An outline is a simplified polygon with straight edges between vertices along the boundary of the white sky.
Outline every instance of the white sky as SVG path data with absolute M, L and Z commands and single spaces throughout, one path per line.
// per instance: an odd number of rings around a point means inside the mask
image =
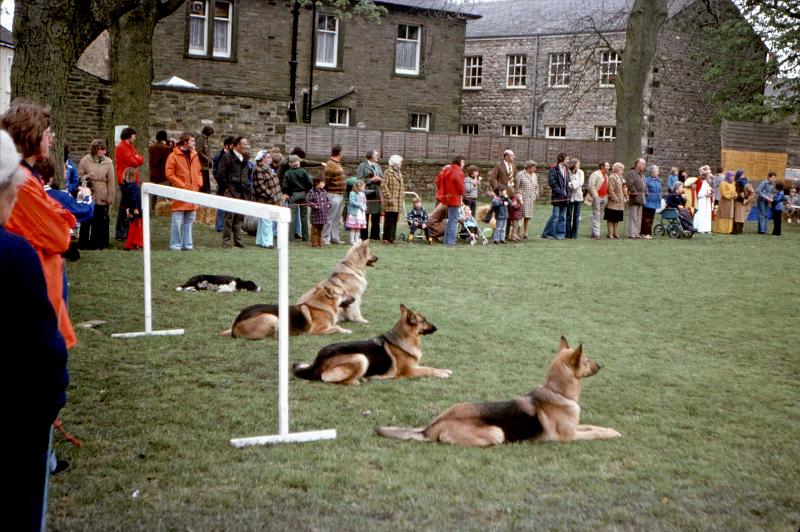
M 2 7 L 0 10 L 0 24 L 11 30 L 13 21 L 14 4 L 14 0 L 2 0 Z

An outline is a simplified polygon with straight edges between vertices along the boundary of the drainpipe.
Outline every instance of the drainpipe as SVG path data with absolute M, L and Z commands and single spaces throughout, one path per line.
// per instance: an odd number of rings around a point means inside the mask
M 531 119 L 531 137 L 536 137 L 538 122 L 538 99 L 537 90 L 538 82 L 540 38 L 538 34 L 536 37 L 536 49 L 534 71 L 533 91 L 532 98 L 532 110 L 533 108 Z
M 295 96 L 296 88 L 297 66 L 297 45 L 300 3 L 296 1 L 293 5 L 292 12 L 292 20 L 291 57 L 289 62 L 290 68 L 290 78 L 289 101 L 287 116 L 290 123 L 295 123 L 297 119 Z
M 533 127 L 538 129 L 539 113 L 540 109 L 541 109 L 549 102 L 546 100 L 544 100 L 537 105 L 534 111 L 533 118 Z
M 315 62 L 316 26 L 316 8 L 317 6 L 316 2 L 312 2 L 311 29 L 311 41 L 309 67 L 308 96 L 307 100 L 304 98 L 303 122 L 307 123 L 311 123 L 311 118 L 313 98 L 313 78 Z

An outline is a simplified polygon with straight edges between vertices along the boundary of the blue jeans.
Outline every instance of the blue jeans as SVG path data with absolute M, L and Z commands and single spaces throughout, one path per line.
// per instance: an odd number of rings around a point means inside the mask
M 493 234 L 492 241 L 504 241 L 506 234 L 507 218 L 496 219 L 496 228 Z
M 576 239 L 578 235 L 581 207 L 582 202 L 578 201 L 571 201 L 567 204 L 566 217 L 566 238 Z
M 567 202 L 564 202 L 553 205 L 552 213 L 546 224 L 541 236 L 544 238 L 564 239 L 566 234 L 566 218 Z
M 222 232 L 224 227 L 224 221 L 225 211 L 218 209 L 217 208 L 217 212 L 215 224 L 215 228 L 216 232 Z
M 196 217 L 196 211 L 192 210 L 190 211 L 173 211 L 172 216 L 170 234 L 170 250 L 193 249 L 192 234 L 192 225 Z
M 277 222 L 269 219 L 259 219 L 255 244 L 262 247 L 273 247 L 274 235 L 277 229 Z
M 303 235 L 302 227 L 303 229 L 300 213 L 300 207 L 296 206 L 293 211 L 293 216 L 295 219 L 295 224 L 294 235 Z
M 456 241 L 456 236 L 458 221 L 458 215 L 459 207 L 447 207 L 447 221 L 443 243 L 446 245 L 455 245 Z
M 769 215 L 770 209 L 770 203 L 760 198 L 757 200 L 758 222 L 758 233 L 762 234 L 766 233 L 767 229 Z

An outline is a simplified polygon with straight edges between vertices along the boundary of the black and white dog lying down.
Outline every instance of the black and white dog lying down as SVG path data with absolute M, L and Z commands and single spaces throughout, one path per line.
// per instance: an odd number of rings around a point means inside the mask
M 217 292 L 223 292 L 246 291 L 259 292 L 261 289 L 252 281 L 245 280 L 235 277 L 223 275 L 218 275 L 205 274 L 192 277 L 184 284 L 176 288 L 177 291 L 192 291 L 205 290 Z

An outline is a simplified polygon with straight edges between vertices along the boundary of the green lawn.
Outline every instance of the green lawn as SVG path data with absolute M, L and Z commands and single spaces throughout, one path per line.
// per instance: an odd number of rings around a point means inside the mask
M 107 333 L 143 330 L 142 258 L 134 251 L 84 252 L 80 261 L 69 265 L 71 314 L 75 323 L 99 318 L 109 322 L 96 330 L 79 329 L 79 344 L 71 352 L 69 401 L 62 414 L 66 427 L 85 442 L 80 450 L 57 438 L 56 449 L 73 467 L 52 479 L 49 527 L 56 529 L 276 529 L 280 530 L 641 529 L 797 530 L 800 523 L 800 363 L 798 356 L 800 227 L 788 225 L 782 238 L 757 236 L 749 223 L 744 236 L 698 236 L 691 240 L 593 241 L 587 238 L 589 212 L 584 211 L 583 236 L 575 242 L 531 241 L 525 244 L 451 249 L 419 243 L 373 247 L 380 260 L 370 272 L 363 310 L 370 324 L 352 324 L 353 336 L 292 338 L 290 361 L 310 361 L 320 347 L 330 342 L 371 337 L 388 329 L 397 319 L 401 302 L 427 316 L 440 330 L 423 341 L 424 364 L 455 370 L 450 380 L 371 381 L 351 388 L 290 380 L 291 430 L 337 429 L 337 440 L 234 450 L 229 438 L 277 433 L 277 343 L 240 341 L 217 336 L 247 304 L 276 301 L 277 253 L 252 247 L 244 250 L 221 250 L 219 235 L 206 227 L 195 227 L 195 253 L 167 252 L 167 220 L 155 220 L 153 261 L 154 327 L 187 329 L 185 336 L 119 340 Z M 421 425 L 455 402 L 509 399 L 539 384 L 563 334 L 605 366 L 599 374 L 583 382 L 582 422 L 619 429 L 622 439 L 568 444 L 515 444 L 482 450 L 384 439 L 373 435 L 375 425 Z M 344 252 L 343 246 L 317 250 L 300 243 L 291 245 L 291 301 L 328 273 Z M 257 281 L 265 290 L 256 294 L 178 293 L 174 287 L 197 273 L 228 273 Z M 539 207 L 534 228 L 540 231 L 548 209 Z

